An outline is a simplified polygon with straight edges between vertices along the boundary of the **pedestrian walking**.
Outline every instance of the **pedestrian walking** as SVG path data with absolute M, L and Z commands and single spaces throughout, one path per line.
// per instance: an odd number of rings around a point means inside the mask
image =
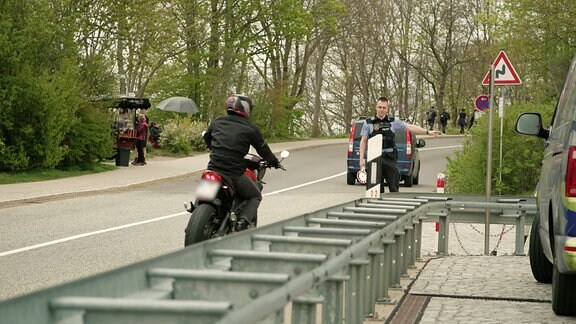
M 432 106 L 430 110 L 427 113 L 428 130 L 433 130 L 436 117 L 437 117 L 437 114 L 434 106 Z
M 451 118 L 450 114 L 445 110 L 447 109 L 443 109 L 442 113 L 440 115 L 441 130 L 442 134 L 445 134 L 446 130 L 447 123 Z
M 467 125 L 467 115 L 464 108 L 463 108 L 459 114 L 459 115 L 457 123 L 460 127 L 460 134 L 464 134 L 464 129 Z
M 468 128 L 470 130 L 473 125 L 475 121 L 476 111 L 475 109 L 472 109 L 471 116 L 470 115 L 470 120 Z

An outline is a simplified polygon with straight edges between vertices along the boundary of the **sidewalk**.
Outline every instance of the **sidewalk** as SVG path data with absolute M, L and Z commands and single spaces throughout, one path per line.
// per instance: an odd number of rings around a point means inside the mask
M 402 288 L 392 289 L 390 294 L 399 300 L 400 304 L 392 319 L 388 319 L 391 324 L 408 322 L 427 323 L 576 323 L 576 318 L 555 315 L 551 306 L 551 285 L 536 282 L 531 273 L 528 256 L 447 256 L 441 257 L 426 258 L 421 262 L 417 262 L 417 268 L 410 272 L 410 276 L 401 279 Z M 366 323 L 380 323 L 384 321 L 373 320 Z M 384 306 L 378 306 L 384 311 Z
M 47 181 L 0 185 L 0 207 L 26 202 L 35 202 L 48 200 L 56 198 L 62 198 L 88 194 L 101 191 L 113 191 L 156 181 L 173 179 L 185 176 L 204 170 L 209 160 L 208 152 L 184 158 L 151 158 L 146 166 L 138 166 L 120 167 L 112 171 Z M 282 150 L 295 151 L 305 148 L 336 144 L 343 144 L 348 142 L 348 138 L 339 138 L 337 139 L 322 139 L 275 143 L 269 144 L 272 150 L 277 156 Z

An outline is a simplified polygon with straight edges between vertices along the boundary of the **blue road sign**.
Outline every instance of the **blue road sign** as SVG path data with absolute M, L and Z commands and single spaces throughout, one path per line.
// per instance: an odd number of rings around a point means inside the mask
M 489 103 L 489 97 L 486 95 L 479 95 L 475 100 L 475 105 L 478 110 L 483 111 L 489 108 L 490 104 Z

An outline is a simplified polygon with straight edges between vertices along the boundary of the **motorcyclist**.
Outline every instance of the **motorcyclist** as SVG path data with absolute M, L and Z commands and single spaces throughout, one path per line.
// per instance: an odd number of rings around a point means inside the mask
M 246 167 L 244 156 L 249 152 L 250 146 L 254 147 L 259 155 L 271 165 L 278 169 L 280 165 L 278 159 L 274 156 L 268 145 L 264 140 L 260 131 L 249 119 L 254 108 L 252 101 L 247 96 L 236 94 L 231 94 L 226 101 L 227 116 L 217 117 L 210 125 L 204 135 L 205 143 L 211 151 L 207 169 L 217 172 L 229 178 L 235 190 L 236 196 L 247 201 L 238 221 L 236 231 L 244 230 L 250 225 L 257 214 L 257 210 L 262 198 L 261 193 L 252 180 L 243 174 Z

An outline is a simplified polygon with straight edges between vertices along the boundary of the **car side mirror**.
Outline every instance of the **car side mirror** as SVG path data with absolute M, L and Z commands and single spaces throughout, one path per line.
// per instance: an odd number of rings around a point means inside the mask
M 517 118 L 515 128 L 516 132 L 524 135 L 535 136 L 547 139 L 548 137 L 548 130 L 543 127 L 542 122 L 542 116 L 538 113 L 523 113 Z
M 424 139 L 418 139 L 416 145 L 419 148 L 425 147 L 426 144 Z

